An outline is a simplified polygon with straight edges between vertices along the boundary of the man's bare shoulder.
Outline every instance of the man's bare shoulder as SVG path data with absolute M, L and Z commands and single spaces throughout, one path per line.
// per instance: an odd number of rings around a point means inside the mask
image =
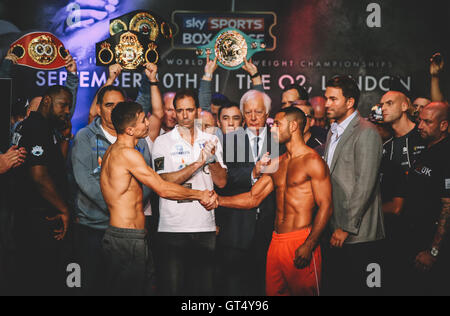
M 134 148 L 127 147 L 125 146 L 121 146 L 117 144 L 114 144 L 110 147 L 109 156 L 115 160 L 125 161 L 130 162 L 134 162 L 139 161 L 143 159 L 141 154 Z
M 312 177 L 323 177 L 330 173 L 327 165 L 320 155 L 314 150 L 312 148 L 311 151 L 306 154 L 303 158 L 303 162 L 304 166 L 303 166 L 308 174 Z

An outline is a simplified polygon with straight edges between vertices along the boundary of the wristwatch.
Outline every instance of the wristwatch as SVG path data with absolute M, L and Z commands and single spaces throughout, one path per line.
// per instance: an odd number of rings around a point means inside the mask
M 439 253 L 439 250 L 438 249 L 433 247 L 430 252 L 432 254 L 430 255 L 434 257 L 434 258 L 438 257 Z

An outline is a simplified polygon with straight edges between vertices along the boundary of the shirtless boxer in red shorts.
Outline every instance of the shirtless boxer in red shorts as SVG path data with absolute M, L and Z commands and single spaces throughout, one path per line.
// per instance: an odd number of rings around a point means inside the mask
M 319 286 L 321 279 L 321 253 L 319 245 L 319 240 L 332 214 L 332 193 L 329 168 L 318 154 L 304 143 L 303 135 L 306 119 L 305 114 L 297 108 L 288 108 L 279 112 L 276 116 L 272 132 L 280 143 L 286 144 L 287 153 L 268 164 L 264 174 L 253 187 L 250 192 L 230 197 L 219 197 L 219 205 L 230 208 L 245 209 L 251 209 L 258 206 L 272 191 L 276 189 L 277 201 L 277 208 L 275 230 L 267 258 L 266 291 L 268 296 L 289 295 L 320 295 Z

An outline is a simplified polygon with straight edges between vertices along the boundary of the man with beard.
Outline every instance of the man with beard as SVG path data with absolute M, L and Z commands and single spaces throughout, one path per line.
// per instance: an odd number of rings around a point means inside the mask
M 319 295 L 319 285 L 321 277 L 321 256 L 319 244 L 319 240 L 332 214 L 332 200 L 330 174 L 328 167 L 316 152 L 305 144 L 303 134 L 307 116 L 300 110 L 292 107 L 280 111 L 276 116 L 272 132 L 277 138 L 279 143 L 286 144 L 287 153 L 276 159 L 264 170 L 264 174 L 252 188 L 250 192 L 235 196 L 219 197 L 219 205 L 230 208 L 241 209 L 251 209 L 257 207 L 271 192 L 275 191 L 277 195 L 277 201 L 275 229 L 267 257 L 266 294 L 270 296 L 281 295 Z M 317 213 L 314 215 L 317 206 Z
M 450 212 L 450 166 L 449 162 L 450 146 L 448 135 L 448 129 L 450 118 L 450 110 L 448 104 L 443 102 L 433 102 L 423 108 L 420 114 L 420 121 L 418 128 L 420 135 L 428 145 L 419 157 L 413 166 L 409 174 L 405 207 L 402 218 L 401 241 L 397 250 L 399 252 L 402 268 L 399 272 L 399 276 L 404 278 L 398 280 L 404 292 L 397 294 L 406 295 L 449 295 L 449 274 L 448 269 L 450 256 L 449 252 L 448 235 Z
M 17 128 L 13 138 L 13 144 L 24 148 L 29 153 L 23 166 L 17 169 L 17 173 L 14 177 L 14 192 L 18 192 L 15 198 L 17 210 L 16 230 L 17 234 L 19 274 L 24 277 L 21 290 L 26 294 L 37 294 L 41 295 L 62 293 L 57 289 L 65 285 L 65 279 L 63 275 L 65 269 L 61 264 L 61 254 L 69 224 L 68 190 L 67 175 L 62 149 L 70 139 L 57 137 L 58 131 L 65 127 L 65 123 L 70 115 L 70 108 L 72 104 L 72 94 L 68 88 L 61 86 L 52 86 L 45 93 L 37 112 L 32 112 L 29 118 L 23 121 Z M 28 267 L 31 262 L 34 268 Z

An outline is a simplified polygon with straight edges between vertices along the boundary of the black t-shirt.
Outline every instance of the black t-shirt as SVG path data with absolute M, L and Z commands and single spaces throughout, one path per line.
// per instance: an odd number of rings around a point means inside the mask
M 313 149 L 314 149 L 326 143 L 327 133 L 328 132 L 324 129 L 316 126 L 312 126 L 310 129 L 311 135 L 310 139 L 307 141 L 306 145 Z
M 422 247 L 429 247 L 436 231 L 437 225 L 442 209 L 441 198 L 450 198 L 450 141 L 448 137 L 442 141 L 423 151 L 411 170 L 408 179 L 408 190 L 404 215 L 404 220 L 407 228 L 419 237 L 416 239 L 424 243 Z
M 422 151 L 426 148 L 426 143 L 421 137 L 417 127 L 416 127 L 407 134 L 401 137 L 395 137 L 390 140 L 383 145 L 383 158 L 393 162 L 397 166 L 402 169 L 404 173 L 408 173 L 410 168 L 414 165 L 414 163 L 420 155 Z
M 40 209 L 50 211 L 56 211 L 52 205 L 40 195 L 36 185 L 30 174 L 30 169 L 35 166 L 46 166 L 50 177 L 52 180 L 57 191 L 64 200 L 68 201 L 68 186 L 67 173 L 65 163 L 56 131 L 50 126 L 49 122 L 39 112 L 32 112 L 28 118 L 18 125 L 13 136 L 13 143 L 25 148 L 27 152 L 27 157 L 25 163 L 15 171 L 14 186 L 15 184 L 17 193 L 16 202 L 28 209 Z
M 396 166 L 394 162 L 387 159 L 382 159 L 380 170 L 381 176 L 381 190 L 382 202 L 385 203 L 391 201 L 396 197 L 405 198 L 406 196 L 406 184 L 407 186 L 406 176 L 402 169 Z

